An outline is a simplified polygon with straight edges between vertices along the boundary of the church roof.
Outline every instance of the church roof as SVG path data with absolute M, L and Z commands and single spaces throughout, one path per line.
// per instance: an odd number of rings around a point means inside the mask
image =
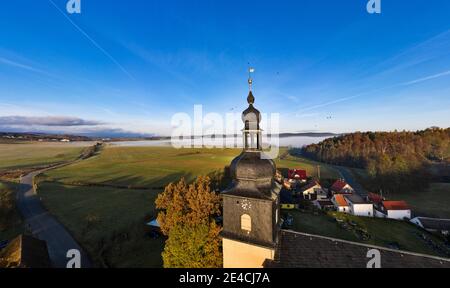
M 443 258 L 403 251 L 394 250 L 386 248 L 326 237 L 297 232 L 282 230 L 281 233 L 279 249 L 277 250 L 275 260 L 267 260 L 264 266 L 274 268 L 367 268 L 367 264 L 370 259 L 367 256 L 368 251 L 375 249 L 381 252 L 381 268 L 450 268 L 450 259 Z

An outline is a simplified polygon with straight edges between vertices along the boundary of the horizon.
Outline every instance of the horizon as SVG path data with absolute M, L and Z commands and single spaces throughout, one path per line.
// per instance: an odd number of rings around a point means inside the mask
M 443 0 L 432 6 L 423 1 L 415 1 L 407 4 L 384 1 L 381 15 L 367 14 L 365 1 L 320 4 L 309 1 L 284 2 L 278 6 L 267 1 L 229 2 L 223 3 L 134 1 L 132 6 L 110 1 L 83 2 L 81 14 L 68 14 L 65 9 L 66 1 L 44 1 L 16 1 L 5 3 L 0 11 L 3 42 L 0 47 L 0 131 L 23 133 L 46 133 L 78 135 L 148 135 L 169 136 L 172 130 L 171 117 L 178 112 L 192 114 L 196 104 L 202 104 L 206 113 L 241 113 L 246 107 L 248 67 L 255 67 L 254 84 L 255 106 L 261 111 L 280 114 L 280 133 L 330 133 L 341 134 L 359 131 L 417 131 L 436 126 L 446 129 L 450 120 L 450 25 L 448 18 L 449 2 Z

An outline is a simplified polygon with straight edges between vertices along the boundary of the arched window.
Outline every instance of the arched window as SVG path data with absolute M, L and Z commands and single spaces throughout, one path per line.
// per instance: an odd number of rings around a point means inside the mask
M 241 216 L 241 229 L 248 232 L 251 232 L 252 228 L 251 218 L 250 215 L 246 214 L 245 214 Z

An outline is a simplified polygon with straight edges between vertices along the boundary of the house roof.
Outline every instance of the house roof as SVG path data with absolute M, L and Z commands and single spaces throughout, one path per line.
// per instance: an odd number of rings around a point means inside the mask
M 329 200 L 317 200 L 317 202 L 321 207 L 330 206 L 334 206 L 333 202 L 332 202 Z
M 374 203 L 377 204 L 381 203 L 383 201 L 383 197 L 380 195 L 375 193 L 369 192 L 368 195 L 369 200 Z
M 288 178 L 297 178 L 296 176 L 301 179 L 307 179 L 307 172 L 306 170 L 296 169 L 290 169 L 288 172 Z
M 404 201 L 383 201 L 382 203 L 386 210 L 410 210 L 410 208 L 406 202 Z
M 317 181 L 312 181 L 310 182 L 305 186 L 301 188 L 301 190 L 302 192 L 310 189 L 318 185 L 319 186 L 321 187 L 320 183 Z
M 340 207 L 344 207 L 348 206 L 348 204 L 346 200 L 342 194 L 336 194 L 334 197 L 337 205 Z
M 350 202 L 354 204 L 369 204 L 371 203 L 367 203 L 360 195 L 354 194 L 350 194 L 352 195 L 346 195 L 344 196 L 348 203 L 349 202 Z
M 340 179 L 341 180 L 338 180 L 332 185 L 330 189 L 333 191 L 338 192 L 339 192 L 348 184 L 345 181 Z
M 275 260 L 271 261 L 266 261 L 265 266 L 275 268 L 366 268 L 369 260 L 371 260 L 367 257 L 368 251 L 375 249 L 381 252 L 381 268 L 450 268 L 450 259 L 448 259 L 421 254 L 395 250 L 332 238 L 284 230 L 282 230 L 280 236 L 280 248 L 276 250 Z

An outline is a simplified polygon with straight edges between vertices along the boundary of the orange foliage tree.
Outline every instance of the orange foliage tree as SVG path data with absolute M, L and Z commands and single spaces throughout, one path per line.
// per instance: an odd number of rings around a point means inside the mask
M 214 217 L 220 214 L 220 197 L 213 191 L 211 191 L 211 181 L 209 177 L 199 176 L 195 182 L 188 185 L 183 178 L 177 183 L 172 183 L 168 185 L 163 193 L 159 195 L 156 201 L 156 206 L 160 211 L 157 219 L 161 227 L 162 233 L 168 237 L 163 254 L 164 267 L 203 268 L 222 267 L 222 256 L 220 248 L 220 244 L 219 233 L 221 229 L 215 222 Z

